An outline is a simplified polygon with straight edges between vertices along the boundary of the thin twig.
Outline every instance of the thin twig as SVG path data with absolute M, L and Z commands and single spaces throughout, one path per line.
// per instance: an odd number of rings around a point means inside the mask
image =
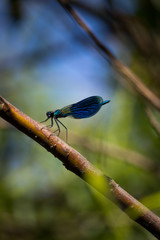
M 147 116 L 151 125 L 154 129 L 156 132 L 159 137 L 160 135 L 160 124 L 156 118 L 154 116 L 152 112 L 149 107 L 146 107 L 145 111 L 146 111 Z
M 102 52 L 108 57 L 108 61 L 113 65 L 114 69 L 122 75 L 124 79 L 128 81 L 134 88 L 138 93 L 148 101 L 159 111 L 160 111 L 160 99 L 143 83 L 142 82 L 133 72 L 116 58 L 112 53 L 96 36 L 91 30 L 88 26 L 77 13 L 71 6 L 68 2 L 67 0 L 58 0 L 61 5 L 68 11 L 75 20 L 77 23 L 90 37 Z
M 145 170 L 152 172 L 159 178 L 160 178 L 160 169 L 150 158 L 132 150 L 127 149 L 123 148 L 111 143 L 99 140 L 94 139 L 94 140 L 87 137 L 81 137 L 78 135 L 70 131 L 70 142 L 75 145 L 79 145 L 93 152 L 97 152 L 96 153 L 100 152 L 105 155 L 109 157 L 115 158 L 126 162 L 142 169 Z
M 138 201 L 118 185 L 114 180 L 109 177 L 104 175 L 100 170 L 95 167 L 86 159 L 78 152 L 58 138 L 58 137 L 53 135 L 49 129 L 43 128 L 45 126 L 35 121 L 16 108 L 4 99 L 5 98 L 0 97 L 0 116 L 37 142 L 61 161 L 66 168 L 71 171 L 84 180 L 105 196 L 115 203 L 118 206 L 132 219 L 138 223 L 150 232 L 160 240 L 160 218 Z

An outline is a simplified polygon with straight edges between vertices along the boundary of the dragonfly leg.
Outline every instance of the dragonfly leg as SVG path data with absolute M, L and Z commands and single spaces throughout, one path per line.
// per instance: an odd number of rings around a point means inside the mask
M 46 127 L 51 128 L 53 127 L 53 117 L 51 117 L 51 125 L 46 126 Z
M 41 130 L 44 128 L 48 127 L 49 128 L 53 127 L 53 117 L 51 117 L 51 124 L 49 125 L 47 125 L 43 127 L 42 128 Z M 44 120 L 46 121 L 39 122 L 41 123 L 45 122 L 49 119 Z
M 51 128 L 51 125 L 47 125 L 43 127 L 42 126 L 41 130 L 45 128 Z
M 55 120 L 56 124 L 58 128 L 59 129 L 55 130 L 51 135 L 50 133 L 49 139 L 53 134 L 54 136 L 54 132 L 55 134 L 58 130 L 58 135 L 56 136 L 59 136 L 60 132 L 60 128 L 58 123 L 57 122 L 55 118 Z M 52 123 L 51 126 L 52 128 Z
M 60 134 L 60 129 L 59 125 L 57 121 L 59 120 L 55 119 L 56 124 L 58 128 L 55 132 L 54 130 L 54 133 L 58 131 L 58 135 L 57 136 L 61 135 Z
M 66 130 L 66 143 L 68 143 L 68 129 L 67 128 L 60 120 L 56 119 Z

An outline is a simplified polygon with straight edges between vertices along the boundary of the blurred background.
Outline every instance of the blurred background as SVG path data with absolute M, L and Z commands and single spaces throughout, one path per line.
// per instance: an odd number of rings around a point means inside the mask
M 148 104 L 129 86 L 120 77 L 97 50 L 94 44 L 56 0 L 27 0 L 0 0 L 0 94 L 22 111 L 39 122 L 45 119 L 47 111 L 63 107 L 93 95 L 102 96 L 104 100 L 111 99 L 110 103 L 104 106 L 98 114 L 93 117 L 84 120 L 62 119 L 69 132 L 69 143 L 90 161 L 107 175 L 111 177 L 127 191 L 160 216 L 160 140 L 157 132 L 151 124 L 145 110 Z M 98 193 L 75 175 L 64 168 L 59 160 L 55 158 L 43 148 L 0 118 L 0 240 L 37 239 L 54 240 L 69 239 L 88 239 L 132 240 L 155 239 L 151 234 L 132 221 L 117 207 Z M 160 95 L 160 0 L 108 0 L 90 1 L 69 1 L 96 35 L 115 55 L 119 59 L 141 78 L 144 83 L 158 96 Z M 156 120 L 160 120 L 159 114 L 152 107 L 151 111 Z M 60 137 L 65 141 L 65 132 L 63 128 Z

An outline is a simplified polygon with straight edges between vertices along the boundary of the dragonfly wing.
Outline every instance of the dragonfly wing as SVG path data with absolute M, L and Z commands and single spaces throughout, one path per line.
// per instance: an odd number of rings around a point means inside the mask
M 69 105 L 65 107 L 64 107 L 61 109 L 60 110 L 62 114 L 62 117 L 67 117 L 72 115 L 71 110 L 71 106 L 73 105 Z
M 70 108 L 71 116 L 74 118 L 79 119 L 84 118 L 88 118 L 96 114 L 100 109 L 103 103 L 103 99 L 102 98 L 97 96 L 93 96 L 85 99 L 81 101 L 71 105 Z

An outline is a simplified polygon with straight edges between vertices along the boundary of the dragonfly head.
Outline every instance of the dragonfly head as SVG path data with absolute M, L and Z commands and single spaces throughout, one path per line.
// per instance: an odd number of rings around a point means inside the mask
M 54 112 L 53 111 L 49 111 L 46 113 L 47 119 L 55 117 L 54 116 Z
M 40 123 L 46 122 L 48 119 L 53 118 L 54 118 L 54 112 L 53 111 L 49 111 L 46 113 L 47 119 L 41 122 Z

